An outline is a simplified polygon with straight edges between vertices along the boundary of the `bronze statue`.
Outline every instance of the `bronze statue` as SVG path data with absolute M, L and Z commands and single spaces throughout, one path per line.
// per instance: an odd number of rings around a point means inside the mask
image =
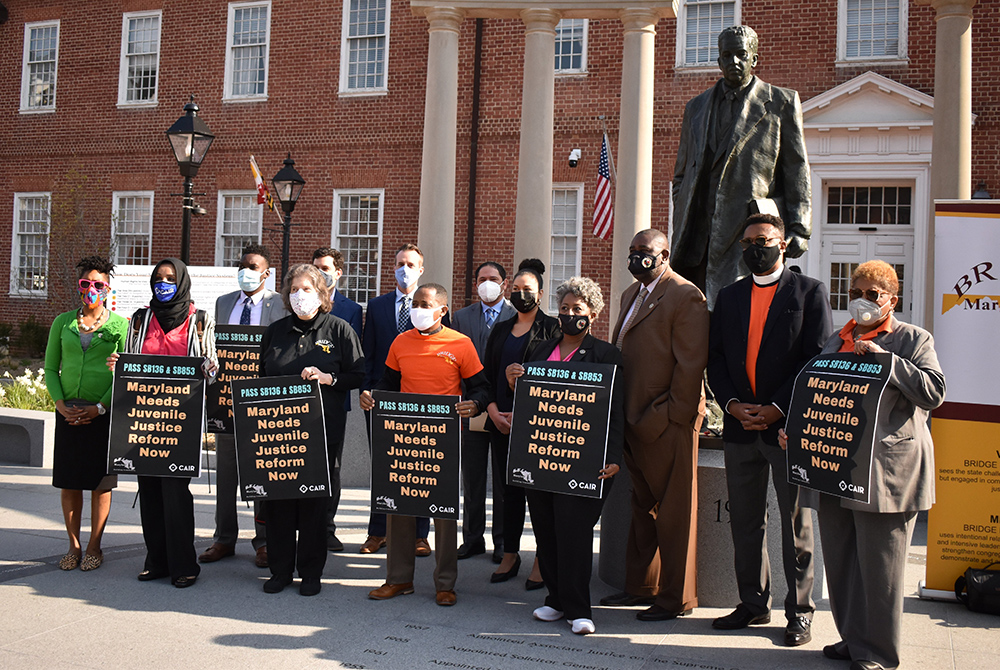
M 803 135 L 801 104 L 796 91 L 766 84 L 751 73 L 758 61 L 758 35 L 748 26 L 733 26 L 720 32 L 718 63 L 723 76 L 714 86 L 686 103 L 673 183 L 674 219 L 671 248 L 671 266 L 705 291 L 710 310 L 720 289 L 749 273 L 742 261 L 739 242 L 746 217 L 758 211 L 779 215 L 785 223 L 788 259 L 803 255 L 811 232 L 810 211 L 810 177 Z

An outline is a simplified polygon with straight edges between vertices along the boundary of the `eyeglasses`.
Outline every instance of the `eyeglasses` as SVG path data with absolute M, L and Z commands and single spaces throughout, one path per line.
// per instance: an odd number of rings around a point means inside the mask
M 862 290 L 853 288 L 848 291 L 849 299 L 854 300 L 861 298 L 863 296 L 871 302 L 878 302 L 882 295 L 889 295 L 889 293 L 875 289 L 869 289 L 865 291 L 860 291 Z
M 92 287 L 98 291 L 102 291 L 109 287 L 109 284 L 103 281 L 98 280 L 80 279 L 78 283 L 80 290 L 85 291 L 89 290 Z
M 759 236 L 754 238 L 744 238 L 739 241 L 740 246 L 745 250 L 750 248 L 752 246 L 767 247 L 769 242 L 774 241 L 780 241 L 782 238 L 773 237 Z

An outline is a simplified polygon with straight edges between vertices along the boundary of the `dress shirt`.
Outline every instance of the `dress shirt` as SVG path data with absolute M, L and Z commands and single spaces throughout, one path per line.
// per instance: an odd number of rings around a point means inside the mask
M 250 325 L 255 326 L 259 326 L 261 322 L 262 310 L 262 301 L 265 290 L 260 290 L 250 296 Z M 245 292 L 237 301 L 229 316 L 228 325 L 239 325 L 243 311 L 244 303 L 247 296 Z

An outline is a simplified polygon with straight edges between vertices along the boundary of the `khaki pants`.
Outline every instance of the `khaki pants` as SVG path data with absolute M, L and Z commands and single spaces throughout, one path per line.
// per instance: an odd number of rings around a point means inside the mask
M 416 518 L 408 516 L 387 515 L 387 584 L 404 584 L 413 582 L 415 564 Z M 453 520 L 434 519 L 435 541 L 434 554 L 436 561 L 434 576 L 436 591 L 454 591 L 457 575 L 457 522 Z

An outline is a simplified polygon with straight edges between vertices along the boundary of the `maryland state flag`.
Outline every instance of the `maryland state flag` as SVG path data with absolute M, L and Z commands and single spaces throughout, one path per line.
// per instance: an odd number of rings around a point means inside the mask
M 266 204 L 271 211 L 275 211 L 273 198 L 264 183 L 262 175 L 253 155 L 250 155 L 250 163 L 251 169 L 254 176 L 257 193 L 257 200 L 258 204 Z

